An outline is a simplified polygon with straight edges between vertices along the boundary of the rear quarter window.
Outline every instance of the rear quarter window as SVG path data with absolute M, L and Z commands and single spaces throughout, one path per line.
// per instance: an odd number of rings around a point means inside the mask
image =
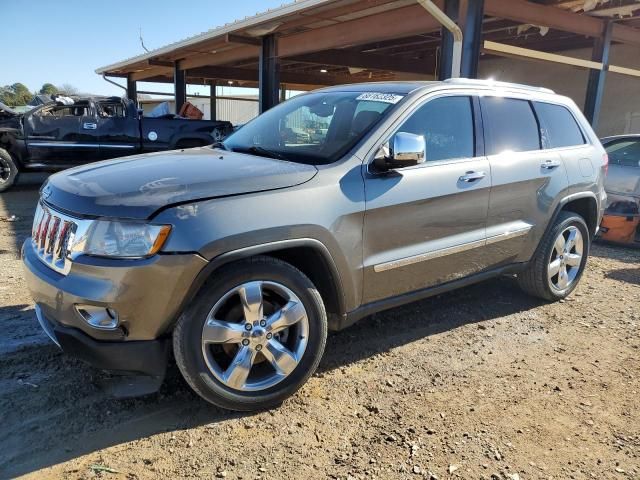
M 530 104 L 527 100 L 499 97 L 483 97 L 481 101 L 482 105 L 482 114 L 488 143 L 487 148 L 487 154 L 492 155 L 499 154 L 506 151 L 518 152 L 539 150 L 541 146 L 540 135 L 538 123 Z
M 571 112 L 564 106 L 540 102 L 534 102 L 534 106 L 537 114 L 540 120 L 545 146 L 549 148 L 555 148 L 576 146 L 585 144 L 585 140 L 581 130 Z

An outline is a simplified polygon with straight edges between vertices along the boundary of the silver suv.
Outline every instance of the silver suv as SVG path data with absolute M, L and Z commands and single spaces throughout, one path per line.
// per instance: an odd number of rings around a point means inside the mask
M 599 225 L 605 202 L 603 184 L 607 163 L 605 151 L 574 102 L 549 90 L 489 81 L 458 80 L 445 82 L 375 83 L 332 87 L 297 96 L 257 117 L 220 143 L 207 147 L 137 156 L 78 167 L 52 176 L 42 190 L 32 235 L 23 245 L 23 259 L 38 318 L 46 333 L 65 351 L 102 368 L 144 375 L 147 392 L 160 386 L 171 351 L 186 381 L 207 401 L 229 409 L 250 410 L 275 406 L 294 393 L 313 373 L 322 357 L 328 330 L 339 330 L 370 314 L 502 274 L 515 274 L 525 291 L 549 301 L 565 298 L 576 286 L 586 265 L 590 243 Z

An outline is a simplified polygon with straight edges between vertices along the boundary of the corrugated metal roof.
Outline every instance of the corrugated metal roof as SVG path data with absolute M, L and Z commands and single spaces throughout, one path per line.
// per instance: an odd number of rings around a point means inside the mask
M 298 0 L 292 3 L 284 4 L 282 6 L 262 12 L 252 16 L 226 24 L 176 42 L 167 45 L 143 54 L 126 59 L 122 61 L 99 68 L 94 71 L 98 74 L 102 74 L 111 71 L 120 69 L 129 65 L 148 60 L 161 55 L 169 53 L 177 49 L 190 46 L 228 34 L 233 33 L 263 24 L 281 17 L 301 12 L 307 9 L 334 2 L 336 0 Z

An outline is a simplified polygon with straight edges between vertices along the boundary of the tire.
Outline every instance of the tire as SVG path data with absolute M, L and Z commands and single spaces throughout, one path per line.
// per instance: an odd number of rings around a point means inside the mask
M 545 235 L 541 241 L 536 253 L 525 270 L 518 274 L 518 282 L 522 290 L 531 295 L 550 301 L 556 301 L 567 297 L 576 287 L 584 271 L 587 261 L 591 239 L 588 228 L 583 218 L 574 212 L 562 211 L 558 216 L 553 226 Z M 567 239 L 577 231 L 582 241 L 579 261 L 577 257 L 579 248 L 577 243 L 567 251 L 571 244 Z M 562 249 L 558 246 L 563 243 L 559 238 L 562 233 L 565 244 Z M 555 269 L 559 265 L 558 273 L 554 275 Z M 563 253 L 558 255 L 559 248 Z
M 315 371 L 324 351 L 327 335 L 327 317 L 321 296 L 310 280 L 300 270 L 285 262 L 271 257 L 257 256 L 222 267 L 203 285 L 194 301 L 179 318 L 173 333 L 174 356 L 181 373 L 192 389 L 208 402 L 225 409 L 241 411 L 263 410 L 279 405 L 301 387 Z M 252 354 L 255 361 L 248 366 L 249 376 L 231 375 L 232 370 L 244 371 L 237 366 Z M 242 305 L 243 294 L 245 299 L 260 298 L 265 312 Z M 281 345 L 288 349 L 281 357 L 284 367 L 278 371 L 273 355 L 281 353 Z M 277 331 L 283 325 L 275 322 L 271 323 L 273 318 L 285 319 L 291 326 Z M 273 313 L 283 304 L 298 306 L 280 310 L 280 317 Z M 253 328 L 249 333 L 247 323 L 253 323 Z M 230 337 L 234 338 L 226 343 L 219 341 Z
M 16 163 L 13 159 L 9 152 L 4 149 L 0 148 L 0 192 L 6 191 L 16 183 L 19 175 L 19 171 Z

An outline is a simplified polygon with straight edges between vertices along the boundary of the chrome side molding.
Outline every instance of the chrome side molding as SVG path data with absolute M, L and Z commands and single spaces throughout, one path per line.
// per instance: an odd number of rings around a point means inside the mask
M 508 231 L 479 240 L 474 241 L 439 249 L 429 251 L 420 254 L 378 264 L 373 267 L 375 272 L 378 273 L 410 265 L 466 251 L 518 237 L 528 234 L 533 225 L 528 226 Z

